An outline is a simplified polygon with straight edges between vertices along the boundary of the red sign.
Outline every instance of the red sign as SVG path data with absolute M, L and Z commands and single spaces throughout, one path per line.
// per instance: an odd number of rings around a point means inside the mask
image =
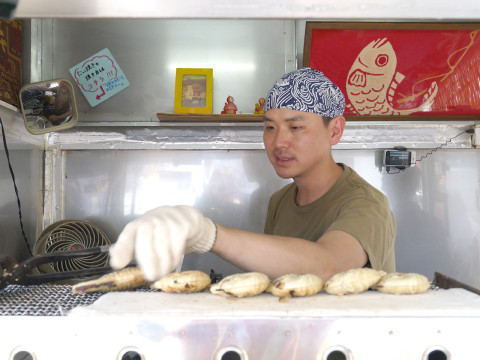
M 463 115 L 480 114 L 480 28 L 463 29 L 366 29 L 312 28 L 308 37 L 312 38 L 305 51 L 305 65 L 321 71 L 340 88 L 345 95 L 347 104 L 345 115 L 430 115 L 434 114 L 449 115 Z

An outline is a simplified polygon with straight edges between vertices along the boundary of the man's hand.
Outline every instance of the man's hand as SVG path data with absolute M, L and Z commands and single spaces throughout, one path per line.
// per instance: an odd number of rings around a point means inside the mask
M 195 208 L 188 206 L 164 206 L 152 210 L 127 224 L 115 243 L 110 249 L 110 265 L 115 269 L 123 268 L 135 259 L 145 278 L 150 281 L 155 281 L 173 270 L 179 263 L 184 253 L 194 252 L 201 253 L 209 251 L 215 243 L 216 237 L 216 226 L 213 221 L 205 217 Z

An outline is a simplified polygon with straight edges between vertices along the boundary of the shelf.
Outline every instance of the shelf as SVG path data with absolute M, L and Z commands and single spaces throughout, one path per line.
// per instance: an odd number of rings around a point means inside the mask
M 177 122 L 186 123 L 238 123 L 247 122 L 245 123 L 263 122 L 263 114 L 186 114 L 164 113 L 157 113 L 156 115 L 161 122 L 169 122 L 173 123 Z M 390 122 L 414 122 L 418 121 L 433 122 L 464 121 L 478 121 L 480 118 L 480 114 L 468 115 L 444 115 L 436 114 L 434 115 L 419 115 L 399 116 L 395 115 L 385 116 L 345 116 L 346 122 L 365 122 L 369 123 Z
M 209 122 L 207 123 L 218 122 L 226 123 L 230 122 L 232 123 L 247 122 L 263 122 L 263 114 L 186 114 L 164 113 L 157 113 L 156 115 L 161 122 L 191 122 L 189 123 L 198 122 Z

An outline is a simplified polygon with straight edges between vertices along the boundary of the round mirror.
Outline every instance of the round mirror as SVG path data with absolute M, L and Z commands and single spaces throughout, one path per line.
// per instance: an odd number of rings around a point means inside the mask
M 75 126 L 78 120 L 76 105 L 72 83 L 64 79 L 56 79 L 47 81 L 28 84 L 23 86 L 20 91 L 20 101 L 22 114 L 24 118 L 25 126 L 29 132 L 36 135 L 69 128 Z

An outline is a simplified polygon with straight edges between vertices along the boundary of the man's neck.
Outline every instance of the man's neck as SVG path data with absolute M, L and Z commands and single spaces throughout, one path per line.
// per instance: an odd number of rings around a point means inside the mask
M 309 178 L 298 178 L 294 179 L 297 186 L 297 193 L 295 199 L 295 203 L 299 206 L 303 206 L 313 202 L 321 197 L 330 190 L 343 173 L 343 168 L 334 162 L 327 165 L 322 171 L 318 171 L 314 174 L 309 174 Z

